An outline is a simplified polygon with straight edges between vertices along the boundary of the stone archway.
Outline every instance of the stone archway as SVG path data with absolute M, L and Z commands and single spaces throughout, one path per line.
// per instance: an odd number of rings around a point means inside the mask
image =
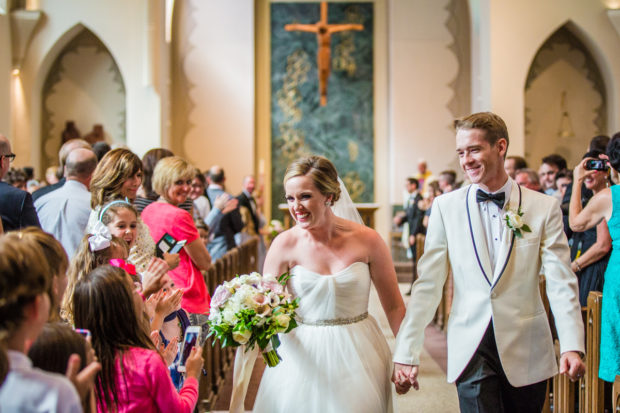
M 537 167 L 543 156 L 553 153 L 558 153 L 567 159 L 569 166 L 575 165 L 586 151 L 589 140 L 596 135 L 604 133 L 607 129 L 607 102 L 606 89 L 602 74 L 594 58 L 586 46 L 571 30 L 571 26 L 568 22 L 551 34 L 538 50 L 529 69 L 524 91 L 525 119 L 525 157 L 532 166 Z
M 110 144 L 126 144 L 126 91 L 124 81 L 116 61 L 108 49 L 98 37 L 89 29 L 80 25 L 81 29 L 75 35 L 59 52 L 46 75 L 41 92 L 41 166 L 45 168 L 58 163 L 57 158 L 58 149 L 62 143 L 61 135 L 67 121 L 74 121 L 82 138 L 90 133 L 96 124 L 103 126 L 103 139 Z

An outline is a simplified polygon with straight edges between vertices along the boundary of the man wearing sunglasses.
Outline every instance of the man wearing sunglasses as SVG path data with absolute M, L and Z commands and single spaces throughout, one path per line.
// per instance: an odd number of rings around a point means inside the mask
M 39 221 L 33 203 L 31 195 L 27 192 L 16 188 L 4 182 L 0 182 L 0 214 L 4 231 L 9 231 L 29 226 L 35 226 L 40 227 Z M 12 153 L 10 143 L 4 135 L 0 134 L 0 179 L 4 178 L 10 167 L 10 163 L 14 160 L 16 155 Z

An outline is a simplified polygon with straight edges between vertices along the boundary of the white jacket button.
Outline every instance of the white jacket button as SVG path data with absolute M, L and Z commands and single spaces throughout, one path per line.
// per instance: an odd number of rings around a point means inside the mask
M 491 298 L 496 298 L 497 296 L 498 295 L 494 292 L 491 293 Z

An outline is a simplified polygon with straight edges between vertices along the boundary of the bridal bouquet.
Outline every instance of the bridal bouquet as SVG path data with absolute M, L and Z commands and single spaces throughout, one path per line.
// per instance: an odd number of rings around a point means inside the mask
M 278 364 L 281 359 L 276 351 L 280 343 L 278 333 L 288 333 L 297 326 L 295 319 L 295 310 L 298 306 L 298 299 L 293 299 L 284 286 L 290 277 L 288 272 L 277 278 L 270 275 L 263 275 L 255 272 L 239 276 L 218 286 L 211 300 L 211 311 L 209 316 L 210 336 L 213 335 L 220 340 L 223 347 L 230 346 L 234 347 L 245 345 L 247 349 L 253 349 L 255 345 L 259 347 L 268 366 L 272 367 Z

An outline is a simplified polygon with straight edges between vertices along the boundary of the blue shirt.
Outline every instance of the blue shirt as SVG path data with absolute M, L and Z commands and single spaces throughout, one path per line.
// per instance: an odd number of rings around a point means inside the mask
M 82 239 L 89 217 L 91 209 L 90 207 L 91 195 L 87 187 L 79 181 L 69 179 L 62 187 L 46 194 L 37 199 L 34 204 L 38 214 L 42 229 L 52 234 L 61 243 L 71 260 Z

